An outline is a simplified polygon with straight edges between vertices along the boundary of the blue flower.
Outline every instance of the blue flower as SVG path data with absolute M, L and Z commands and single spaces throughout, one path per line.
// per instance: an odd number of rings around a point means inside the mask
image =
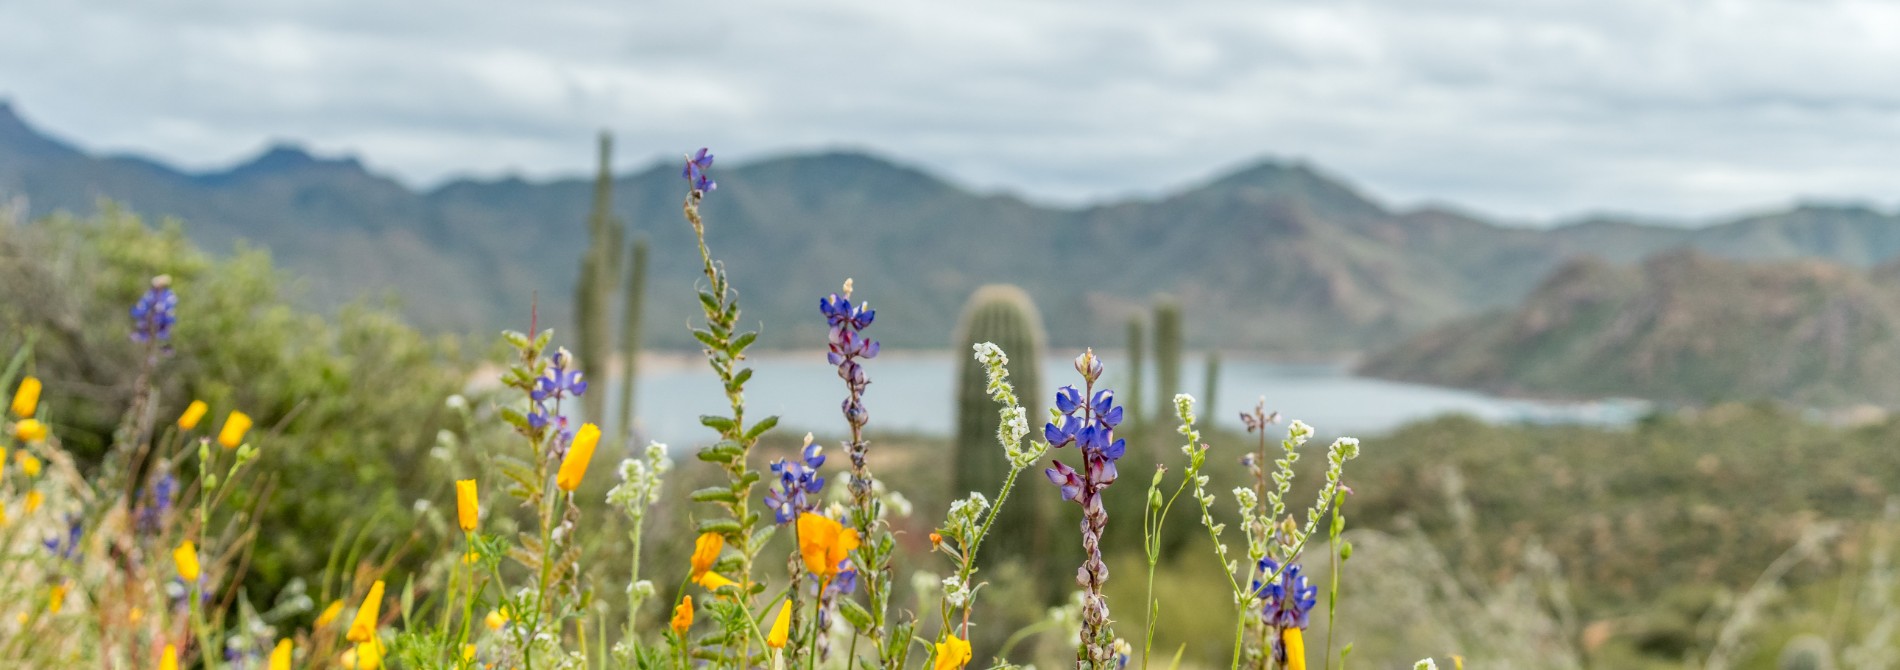
M 1099 491 L 1119 478 L 1116 463 L 1126 452 L 1126 440 L 1114 437 L 1114 429 L 1123 421 L 1124 409 L 1116 405 L 1114 392 L 1106 389 L 1092 392 L 1084 403 L 1084 393 L 1073 386 L 1064 386 L 1056 392 L 1055 407 L 1062 416 L 1060 420 L 1045 423 L 1044 437 L 1053 449 L 1076 445 L 1083 455 L 1083 468 L 1079 471 L 1057 460 L 1044 474 L 1061 489 L 1063 499 L 1076 502 L 1089 509 L 1099 504 Z M 1099 358 L 1088 352 L 1077 358 L 1076 368 L 1092 386 L 1103 370 Z
M 1271 558 L 1264 558 L 1259 561 L 1252 585 L 1254 592 L 1263 601 L 1262 618 L 1269 625 L 1280 629 L 1293 628 L 1308 628 L 1310 614 L 1317 602 L 1317 587 L 1310 584 L 1301 567 L 1297 563 L 1288 565 L 1278 578 L 1270 583 L 1263 584 L 1260 580 L 1280 570 L 1280 565 Z
M 169 288 L 170 278 L 162 275 L 152 280 L 152 287 L 144 293 L 129 312 L 135 323 L 131 338 L 137 342 L 167 342 L 176 319 L 177 295 Z
M 819 306 L 828 323 L 828 362 L 837 367 L 839 377 L 846 382 L 850 393 L 840 408 L 853 428 L 860 428 L 868 422 L 868 412 L 862 404 L 862 394 L 870 382 L 859 360 L 876 358 L 881 344 L 864 336 L 862 331 L 873 323 L 876 313 L 865 303 L 853 304 L 849 297 L 849 281 L 846 295 L 831 294 L 821 299 Z
M 176 478 L 168 472 L 161 476 L 148 491 L 152 500 L 140 505 L 137 521 L 137 526 L 140 531 L 148 534 L 157 532 L 164 517 L 170 510 L 173 504 L 173 495 L 176 484 Z
M 715 190 L 717 186 L 705 172 L 712 165 L 714 158 L 708 148 L 701 148 L 696 154 L 688 156 L 682 175 L 692 186 L 693 190 L 703 194 Z
M 576 397 L 584 394 L 588 387 L 580 370 L 569 370 L 573 362 L 571 354 L 564 349 L 559 349 L 554 355 L 546 373 L 536 380 L 536 385 L 530 396 L 535 406 L 527 418 L 531 428 L 538 429 L 548 425 L 554 418 L 549 402 L 558 402 L 568 397 Z M 563 416 L 561 423 L 566 424 Z
M 69 527 L 64 535 L 54 535 L 43 540 L 42 544 L 53 555 L 63 560 L 74 561 L 83 533 L 82 521 L 76 516 L 67 515 Z
M 826 461 L 818 444 L 808 444 L 804 447 L 802 458 L 796 461 L 775 460 L 769 468 L 779 479 L 777 488 L 769 488 L 764 500 L 772 510 L 777 524 L 785 524 L 797 519 L 800 514 L 813 511 L 819 502 L 818 495 L 827 481 L 816 472 Z

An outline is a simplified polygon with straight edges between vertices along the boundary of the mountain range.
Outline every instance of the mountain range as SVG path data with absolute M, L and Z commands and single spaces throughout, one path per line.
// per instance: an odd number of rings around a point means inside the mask
M 1659 254 L 1633 264 L 1617 264 L 1591 257 L 1567 262 L 1516 308 L 1462 319 L 1428 331 L 1364 361 L 1362 371 L 1376 376 L 1518 394 L 1578 396 L 1631 395 L 1674 403 L 1694 404 L 1775 398 L 1811 407 L 1840 407 L 1863 404 L 1900 407 L 1900 261 L 1861 270 L 1819 260 L 1748 262 L 1719 259 L 1701 252 L 1686 250 Z
M 963 300 L 979 285 L 1000 282 L 1021 285 L 1036 299 L 1056 345 L 1119 346 L 1124 322 L 1163 293 L 1183 302 L 1190 345 L 1281 353 L 1342 354 L 1386 346 L 1452 320 L 1516 304 L 1570 259 L 1588 255 L 1621 264 L 1680 247 L 1736 259 L 1818 258 L 1865 268 L 1900 255 L 1900 216 L 1859 206 L 1806 204 L 1693 229 L 1602 218 L 1546 229 L 1505 225 L 1446 207 L 1392 208 L 1319 168 L 1301 162 L 1266 160 L 1164 196 L 1057 208 L 1011 196 L 974 193 L 920 169 L 864 153 L 821 152 L 715 166 L 719 187 L 705 202 L 709 245 L 728 266 L 749 323 L 762 324 L 764 347 L 818 347 L 825 337 L 816 301 L 848 277 L 881 314 L 874 335 L 893 347 L 946 347 Z M 463 333 L 525 328 L 533 304 L 545 324 L 566 325 L 586 235 L 591 179 L 461 179 L 420 191 L 376 173 L 354 158 L 317 157 L 293 145 L 277 145 L 226 171 L 192 172 L 134 156 L 97 155 L 34 128 L 9 104 L 0 103 L 0 199 L 23 195 L 32 216 L 63 210 L 85 215 L 110 200 L 147 216 L 181 218 L 189 237 L 215 251 L 246 244 L 269 248 L 278 264 L 304 279 L 302 299 L 322 308 L 366 296 L 392 296 L 415 323 L 433 331 Z M 652 242 L 647 340 L 656 346 L 691 347 L 686 326 L 699 311 L 691 288 L 699 278 L 691 231 L 679 213 L 686 186 L 672 164 L 654 164 L 613 178 L 614 214 Z M 576 147 L 576 168 L 587 165 L 588 147 Z

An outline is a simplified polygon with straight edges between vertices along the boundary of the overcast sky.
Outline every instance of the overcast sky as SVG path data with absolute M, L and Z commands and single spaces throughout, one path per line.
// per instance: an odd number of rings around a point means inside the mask
M 1263 157 L 1305 158 L 1397 206 L 1437 201 L 1534 223 L 1605 210 L 1695 219 L 1819 198 L 1900 205 L 1900 3 L 1817 0 L 1351 0 L 1195 2 L 1148 0 L 752 0 L 541 2 L 514 0 L 328 0 L 321 2 L 94 0 L 79 2 L 0 0 L 0 92 L 35 123 L 92 150 L 137 152 L 196 169 L 231 165 L 275 138 L 294 138 L 320 153 L 355 153 L 373 168 L 425 188 L 457 175 L 570 175 L 588 171 L 594 130 L 614 130 L 624 168 L 707 144 L 729 161 L 828 147 L 865 148 L 984 190 L 1008 190 L 1039 201 L 1072 203 L 1167 192 Z

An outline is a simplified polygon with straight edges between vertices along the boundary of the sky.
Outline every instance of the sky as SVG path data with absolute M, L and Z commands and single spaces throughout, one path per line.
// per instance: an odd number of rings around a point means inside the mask
M 274 140 L 294 140 L 321 154 L 355 154 L 373 169 L 423 188 L 460 176 L 566 176 L 590 172 L 595 131 L 615 132 L 623 170 L 706 145 L 730 162 L 829 148 L 864 149 L 929 170 L 965 186 L 1060 205 L 1166 194 L 1266 158 L 1307 160 L 1397 207 L 1439 202 L 1536 226 L 1600 212 L 1694 221 L 1815 199 L 1900 207 L 1900 2 L 1837 0 L 1076 0 L 762 0 L 527 2 L 515 0 L 154 1 L 0 2 L 0 93 L 32 122 L 91 151 L 137 153 L 196 170 L 239 163 Z

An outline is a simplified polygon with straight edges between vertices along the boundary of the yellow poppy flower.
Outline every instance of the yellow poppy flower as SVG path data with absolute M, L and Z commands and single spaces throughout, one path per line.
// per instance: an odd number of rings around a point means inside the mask
M 383 580 L 376 580 L 357 612 L 356 616 L 346 634 L 346 639 L 351 642 L 361 643 L 375 640 L 381 602 L 385 587 Z
M 506 611 L 502 609 L 493 610 L 485 617 L 484 624 L 492 631 L 499 631 L 508 622 L 510 617 Z
M 29 477 L 38 477 L 42 471 L 42 461 L 36 457 L 24 451 L 16 452 L 22 471 Z
M 52 587 L 49 594 L 48 603 L 48 613 L 55 614 L 59 613 L 63 606 L 63 602 L 70 587 L 68 583 L 63 582 Z
M 253 419 L 246 414 L 235 410 L 228 414 L 219 434 L 218 441 L 222 446 L 228 449 L 236 448 L 242 444 L 246 434 L 253 425 Z
M 594 423 L 586 423 L 578 430 L 560 467 L 557 476 L 557 484 L 562 490 L 571 492 L 577 489 L 583 478 L 601 435 L 600 429 Z
M 342 667 L 351 670 L 379 670 L 386 650 L 377 640 L 372 640 L 356 644 L 352 649 L 345 651 L 339 660 Z
M 860 541 L 856 529 L 846 529 L 838 522 L 827 517 L 808 512 L 801 515 L 797 522 L 798 543 L 801 556 L 808 571 L 826 580 L 838 574 L 842 562 L 859 546 Z
M 44 441 L 48 436 L 50 432 L 47 426 L 36 419 L 21 419 L 15 426 L 14 433 L 16 438 L 22 442 L 29 443 L 39 443 Z
M 268 670 L 291 670 L 293 647 L 291 639 L 286 638 L 280 640 L 273 650 L 269 658 Z
M 25 512 L 30 514 L 38 510 L 42 505 L 44 501 L 44 495 L 39 491 L 35 490 L 27 493 L 25 497 Z
M 200 565 L 194 544 L 190 540 L 186 540 L 173 550 L 173 556 L 179 576 L 188 583 L 197 581 L 200 575 Z
M 175 645 L 167 644 L 163 649 L 162 655 L 158 666 L 160 670 L 178 670 L 178 654 Z
M 34 416 L 42 389 L 42 383 L 36 377 L 28 376 L 21 381 L 12 400 L 11 407 L 12 412 L 16 417 L 27 418 Z
M 691 626 L 694 620 L 694 607 L 692 599 L 689 594 L 676 606 L 670 624 L 672 630 L 679 635 L 684 635 Z
M 339 599 L 329 604 L 320 614 L 315 621 L 315 628 L 320 629 L 325 628 L 336 620 L 340 616 L 345 604 L 343 600 Z
M 710 591 L 716 591 L 720 588 L 726 586 L 737 586 L 738 583 L 717 573 L 708 571 L 695 580 L 695 583 Z
M 717 533 L 702 533 L 696 540 L 694 551 L 691 558 L 691 577 L 695 580 L 710 571 L 718 559 L 724 544 L 723 536 Z
M 1282 635 L 1283 646 L 1286 652 L 1288 661 L 1287 670 L 1306 670 L 1306 657 L 1302 631 L 1298 628 L 1291 627 L 1283 630 Z
M 951 634 L 944 642 L 935 644 L 935 659 L 933 665 L 933 670 L 959 670 L 971 660 L 972 652 L 970 643 Z
M 203 400 L 194 400 L 180 416 L 177 421 L 177 426 L 182 430 L 188 431 L 195 428 L 208 411 L 208 406 Z
M 478 493 L 476 479 L 458 480 L 456 484 L 458 518 L 461 529 L 466 532 L 472 532 L 478 524 Z
M 4 527 L 7 523 L 7 519 L 5 505 L 4 501 L 0 501 L 0 527 Z
M 778 615 L 766 639 L 766 644 L 773 649 L 781 649 L 788 643 L 792 613 L 792 603 L 788 597 L 781 607 Z
M 462 656 L 464 661 L 469 661 L 473 660 L 476 654 L 476 647 L 472 644 L 467 644 L 464 648 Z

